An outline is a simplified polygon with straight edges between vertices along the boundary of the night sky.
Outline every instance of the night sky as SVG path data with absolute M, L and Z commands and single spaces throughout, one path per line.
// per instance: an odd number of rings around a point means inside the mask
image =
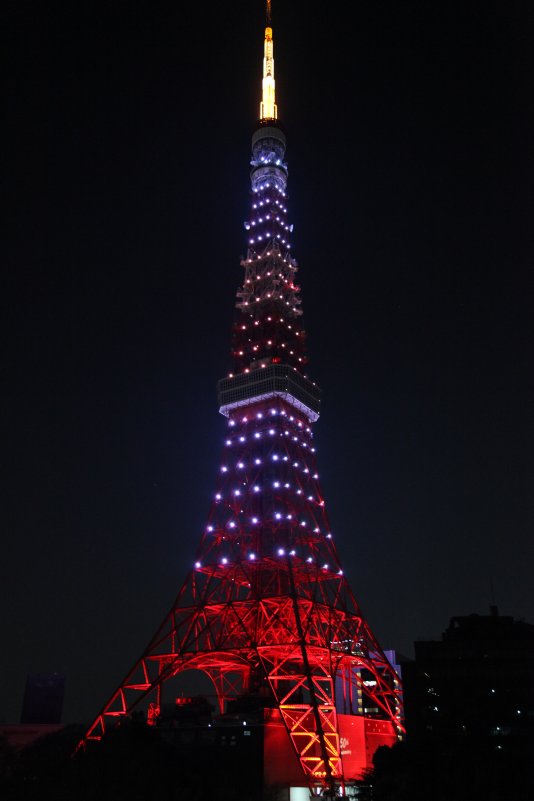
M 14 3 L 2 22 L 3 72 L 3 279 L 1 582 L 0 722 L 18 722 L 26 674 L 53 670 L 67 674 L 64 722 L 90 721 L 135 661 L 170 607 L 194 557 L 215 485 L 226 424 L 217 411 L 216 383 L 230 368 L 230 336 L 248 213 L 250 139 L 259 111 L 264 14 L 262 0 L 209 4 L 149 1 L 71 3 L 47 19 Z M 533 540 L 534 409 L 532 282 L 533 139 L 533 5 L 510 1 L 337 3 L 272 0 L 278 110 L 288 138 L 290 211 L 308 341 L 309 375 L 324 389 L 322 416 L 314 428 L 322 486 L 344 570 L 381 645 L 412 657 L 414 640 L 439 637 L 453 615 L 487 614 L 493 600 L 501 612 L 534 623 Z

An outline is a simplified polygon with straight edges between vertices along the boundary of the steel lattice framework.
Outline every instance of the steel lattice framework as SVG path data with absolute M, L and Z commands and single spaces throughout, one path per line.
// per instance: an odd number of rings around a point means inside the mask
M 219 382 L 220 411 L 227 417 L 228 429 L 214 498 L 193 566 L 166 618 L 139 659 L 90 726 L 82 743 L 97 740 L 136 708 L 146 707 L 149 722 L 157 723 L 165 682 L 186 670 L 201 670 L 212 679 L 222 713 L 230 700 L 255 692 L 278 708 L 309 786 L 322 785 L 334 790 L 348 777 L 344 776 L 338 721 L 340 711 L 388 722 L 394 735 L 402 735 L 401 683 L 363 617 L 341 567 L 330 528 L 321 491 L 311 427 L 320 414 L 320 390 L 302 371 L 307 361 L 301 324 L 300 290 L 295 281 L 297 265 L 290 251 L 286 188 L 285 137 L 274 115 L 260 120 L 252 139 L 251 214 L 245 226 L 249 233 L 244 282 L 238 291 L 232 349 L 235 371 Z M 272 30 L 266 28 L 265 44 L 274 100 L 274 60 L 272 56 Z

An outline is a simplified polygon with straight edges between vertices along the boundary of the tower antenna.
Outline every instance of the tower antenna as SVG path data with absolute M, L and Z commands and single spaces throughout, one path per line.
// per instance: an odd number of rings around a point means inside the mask
M 266 22 L 264 44 L 263 73 L 262 84 L 262 99 L 260 105 L 260 120 L 277 120 L 277 106 L 275 100 L 274 58 L 273 51 L 273 34 L 271 26 L 271 0 L 266 0 Z

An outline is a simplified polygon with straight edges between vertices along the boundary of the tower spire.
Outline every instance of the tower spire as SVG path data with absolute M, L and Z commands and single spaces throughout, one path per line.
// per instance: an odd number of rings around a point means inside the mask
M 266 0 L 266 24 L 264 40 L 263 74 L 262 85 L 262 100 L 260 104 L 260 121 L 277 120 L 277 107 L 275 101 L 274 59 L 273 52 L 273 37 L 271 23 L 271 0 Z

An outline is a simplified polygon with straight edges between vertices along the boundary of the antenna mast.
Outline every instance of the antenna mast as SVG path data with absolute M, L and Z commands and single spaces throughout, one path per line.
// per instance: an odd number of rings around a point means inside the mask
M 271 24 L 271 0 L 266 0 L 266 23 L 264 45 L 263 74 L 262 87 L 262 100 L 260 104 L 260 120 L 277 120 L 277 107 L 275 101 L 274 59 L 273 52 L 273 38 Z

